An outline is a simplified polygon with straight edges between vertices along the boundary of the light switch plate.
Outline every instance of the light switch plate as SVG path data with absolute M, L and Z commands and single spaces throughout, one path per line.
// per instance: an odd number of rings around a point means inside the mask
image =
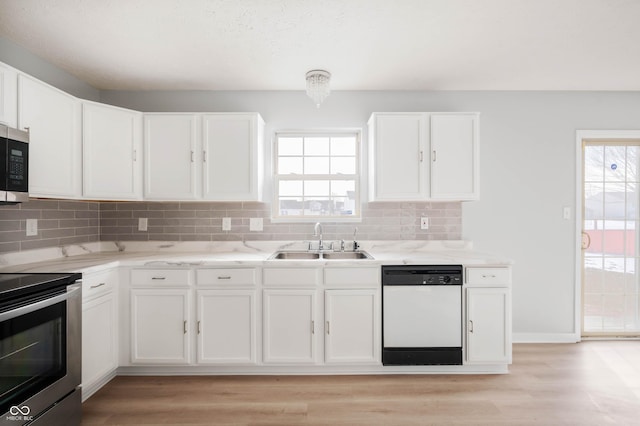
M 38 220 L 36 219 L 26 219 L 26 236 L 36 236 L 38 233 Z
M 230 231 L 231 229 L 231 218 L 229 217 L 223 217 L 222 220 L 222 230 L 225 231 Z
M 261 218 L 250 218 L 250 231 L 262 231 L 263 229 L 263 219 Z
M 138 230 L 141 231 L 147 231 L 148 227 L 148 218 L 139 218 L 138 225 Z
M 567 220 L 571 219 L 571 207 L 567 206 L 566 205 L 563 209 L 563 219 Z
M 426 230 L 429 229 L 429 218 L 427 217 L 421 217 L 420 222 L 420 227 L 422 230 Z

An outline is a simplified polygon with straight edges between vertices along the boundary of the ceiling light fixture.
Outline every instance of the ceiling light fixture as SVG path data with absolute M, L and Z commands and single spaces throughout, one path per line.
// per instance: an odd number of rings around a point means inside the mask
M 312 70 L 306 73 L 306 90 L 307 94 L 314 102 L 318 108 L 324 100 L 330 93 L 330 83 L 331 75 L 328 71 L 322 70 Z

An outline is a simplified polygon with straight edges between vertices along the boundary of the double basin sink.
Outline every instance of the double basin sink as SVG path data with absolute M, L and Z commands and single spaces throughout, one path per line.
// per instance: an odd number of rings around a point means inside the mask
M 373 259 L 371 255 L 363 251 L 340 252 L 326 251 L 328 252 L 306 251 L 277 251 L 268 259 L 273 260 L 350 260 Z

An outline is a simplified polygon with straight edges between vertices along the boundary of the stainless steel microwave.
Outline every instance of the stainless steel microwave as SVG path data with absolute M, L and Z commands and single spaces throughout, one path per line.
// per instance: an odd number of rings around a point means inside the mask
M 13 204 L 28 201 L 29 197 L 28 188 L 29 148 L 29 133 L 0 124 L 0 204 Z

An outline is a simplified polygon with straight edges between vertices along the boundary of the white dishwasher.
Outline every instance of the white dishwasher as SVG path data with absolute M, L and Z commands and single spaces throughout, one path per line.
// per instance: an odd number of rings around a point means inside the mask
M 462 265 L 382 266 L 382 278 L 383 346 L 382 359 L 383 365 L 462 365 Z

